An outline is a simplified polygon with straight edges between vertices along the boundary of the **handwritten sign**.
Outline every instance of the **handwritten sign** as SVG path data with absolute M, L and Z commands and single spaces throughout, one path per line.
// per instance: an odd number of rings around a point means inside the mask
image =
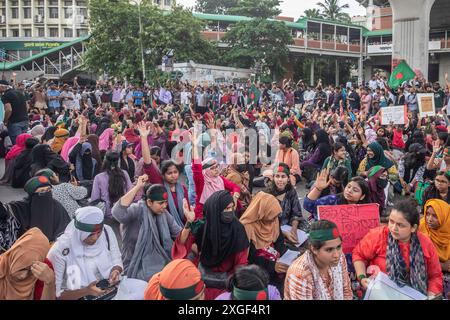
M 351 253 L 353 249 L 366 234 L 371 229 L 379 226 L 379 204 L 362 204 L 360 205 L 345 205 L 323 206 L 318 206 L 318 211 L 319 219 L 332 221 L 336 224 L 343 240 L 343 253 Z
M 418 105 L 421 118 L 422 117 L 431 116 L 435 116 L 436 114 L 435 107 L 434 94 L 432 93 L 427 93 L 425 94 L 417 94 Z
M 407 113 L 406 106 L 394 106 L 390 107 L 387 107 L 381 108 L 381 124 L 384 125 L 388 125 L 392 122 L 394 124 L 405 124 L 407 120 Z

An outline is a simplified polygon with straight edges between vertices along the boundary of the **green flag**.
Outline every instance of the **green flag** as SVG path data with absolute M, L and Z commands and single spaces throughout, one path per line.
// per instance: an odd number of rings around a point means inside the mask
M 249 90 L 248 97 L 248 103 L 252 103 L 253 101 L 256 105 L 258 102 L 260 97 L 260 93 L 259 88 L 258 90 L 254 84 L 252 84 Z
M 391 88 L 395 89 L 403 83 L 403 82 L 408 81 L 412 79 L 416 76 L 415 72 L 412 70 L 404 60 L 402 60 L 396 67 L 393 71 L 388 82 L 388 84 Z

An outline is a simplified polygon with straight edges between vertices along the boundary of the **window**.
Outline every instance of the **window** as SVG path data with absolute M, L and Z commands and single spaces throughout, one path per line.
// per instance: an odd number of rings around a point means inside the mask
M 45 37 L 45 32 L 44 28 L 37 28 L 37 36 L 40 37 Z
M 48 0 L 48 5 L 51 6 L 58 6 L 58 0 Z
M 23 8 L 23 13 L 24 17 L 22 18 L 27 19 L 31 19 L 31 8 Z
M 166 6 L 171 6 L 171 0 L 164 0 L 165 7 Z
M 154 4 L 159 5 L 161 4 L 161 0 L 154 0 Z
M 14 37 L 19 37 L 19 30 L 17 29 L 11 29 L 11 36 Z
M 11 15 L 12 19 L 18 19 L 18 15 L 19 13 L 18 8 L 11 8 Z
M 23 0 L 23 6 L 26 7 L 30 7 L 31 5 L 31 0 Z
M 82 37 L 87 35 L 88 34 L 88 30 L 86 29 L 77 29 L 76 32 L 76 36 L 78 37 Z
M 23 29 L 23 36 L 26 37 L 31 37 L 32 35 L 31 29 Z
M 71 19 L 73 15 L 73 11 L 71 7 L 69 8 L 64 8 L 64 15 L 65 19 Z
M 64 6 L 69 7 L 71 7 L 73 5 L 72 1 L 66 1 L 68 0 L 64 1 Z
M 77 6 L 82 7 L 86 7 L 86 1 L 77 1 L 76 4 Z
M 58 14 L 58 8 L 49 8 L 49 17 L 52 19 L 58 19 L 59 15 Z
M 6 37 L 6 29 L 2 29 L 1 31 L 0 29 L 0 33 L 1 37 Z
M 73 37 L 73 30 L 68 28 L 64 28 L 64 37 L 69 38 Z
M 78 11 L 80 16 L 84 16 L 86 18 L 88 14 L 87 13 L 87 8 L 79 8 Z
M 11 0 L 11 7 L 18 7 L 18 1 L 17 0 L 13 0 L 12 2 Z
M 44 6 L 44 0 L 38 0 L 37 2 L 37 6 Z
M 58 28 L 49 28 L 49 36 L 52 37 L 59 37 L 59 35 Z
M 41 7 L 37 9 L 37 14 L 40 15 L 44 18 L 45 14 L 45 8 Z

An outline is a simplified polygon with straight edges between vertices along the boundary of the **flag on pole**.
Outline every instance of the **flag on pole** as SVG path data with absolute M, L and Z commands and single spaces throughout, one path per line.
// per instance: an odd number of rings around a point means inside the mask
M 388 82 L 388 84 L 391 88 L 395 89 L 399 86 L 404 82 L 413 79 L 416 75 L 415 73 L 403 59 L 396 67 L 393 71 Z
M 259 101 L 260 95 L 260 91 L 258 90 L 254 84 L 252 84 L 249 90 L 248 99 L 248 103 L 252 103 L 253 101 L 256 105 Z

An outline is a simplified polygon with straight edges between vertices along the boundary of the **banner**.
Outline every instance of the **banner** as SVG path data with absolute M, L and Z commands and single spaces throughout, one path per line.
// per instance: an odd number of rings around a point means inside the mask
M 399 106 L 385 107 L 381 108 L 381 124 L 384 125 L 388 125 L 392 122 L 394 124 L 406 124 L 407 120 L 407 110 L 405 105 L 403 106 Z
M 349 205 L 317 206 L 319 220 L 328 220 L 334 222 L 337 226 L 340 234 L 341 234 L 343 242 L 343 253 L 351 253 L 353 249 L 368 232 L 369 230 L 379 226 L 379 204 L 373 204 Z
M 426 300 L 427 296 L 424 295 L 420 292 L 408 286 L 400 287 L 394 282 L 383 272 L 379 272 L 375 278 L 369 283 L 368 288 L 364 297 L 364 300 Z
M 417 94 L 417 98 L 419 111 L 421 117 L 431 116 L 435 116 L 436 115 L 435 108 L 434 93 L 419 93 L 421 94 Z

